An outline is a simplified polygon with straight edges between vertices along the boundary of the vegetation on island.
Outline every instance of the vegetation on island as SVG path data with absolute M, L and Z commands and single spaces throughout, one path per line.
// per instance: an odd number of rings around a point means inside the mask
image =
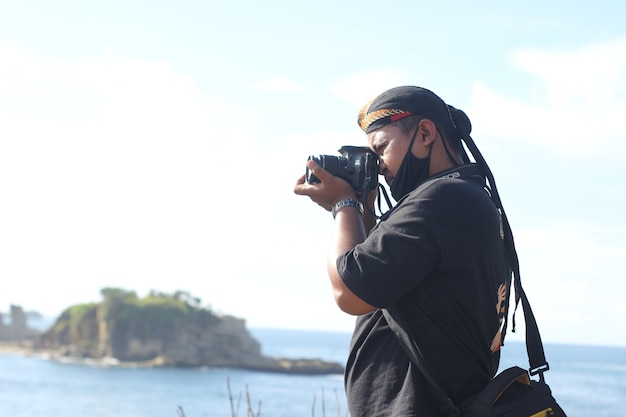
M 165 293 L 152 290 L 145 298 L 139 298 L 135 291 L 107 287 L 100 291 L 103 298 L 102 302 L 98 303 L 93 302 L 71 306 L 64 311 L 58 319 L 55 325 L 55 331 L 59 332 L 68 326 L 71 330 L 76 327 L 86 315 L 97 309 L 99 317 L 113 327 L 125 330 L 139 322 L 144 336 L 149 336 L 153 333 L 172 331 L 178 320 L 188 317 L 204 314 L 212 314 L 209 310 L 201 307 L 201 298 L 193 297 L 187 292 L 177 291 L 172 294 Z
M 117 341 L 122 340 L 128 335 L 144 340 L 156 338 L 163 338 L 175 331 L 176 327 L 184 322 L 210 321 L 219 319 L 209 309 L 201 306 L 201 299 L 183 291 L 176 291 L 172 293 L 167 293 L 151 290 L 146 297 L 140 298 L 135 291 L 131 291 L 120 288 L 107 287 L 100 290 L 102 301 L 98 303 L 94 302 L 72 306 L 63 311 L 49 333 L 62 344 L 69 343 L 76 343 L 80 337 L 82 346 L 89 349 L 95 349 L 97 344 L 103 340 Z M 100 323 L 98 335 L 86 329 L 85 322 L 91 316 Z M 99 333 L 104 330 L 105 334 Z

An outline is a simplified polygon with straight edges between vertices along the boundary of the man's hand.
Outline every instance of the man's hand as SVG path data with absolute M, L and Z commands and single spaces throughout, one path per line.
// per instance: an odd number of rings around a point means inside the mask
M 312 160 L 307 161 L 307 168 L 321 181 L 319 183 L 311 184 L 307 183 L 305 179 L 305 175 L 299 178 L 294 188 L 294 192 L 299 195 L 304 195 L 308 196 L 315 202 L 329 212 L 335 203 L 343 199 L 356 199 L 356 194 L 349 183 L 343 179 L 332 175 Z

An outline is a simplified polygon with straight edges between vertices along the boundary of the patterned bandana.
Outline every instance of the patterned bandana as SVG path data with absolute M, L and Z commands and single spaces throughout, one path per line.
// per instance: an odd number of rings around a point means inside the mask
M 390 123 L 412 115 L 418 115 L 441 122 L 450 124 L 455 127 L 449 107 L 444 101 L 431 91 L 420 87 L 410 86 L 401 86 L 385 91 L 365 105 L 360 111 L 358 117 L 358 122 L 359 126 L 365 133 L 369 133 Z

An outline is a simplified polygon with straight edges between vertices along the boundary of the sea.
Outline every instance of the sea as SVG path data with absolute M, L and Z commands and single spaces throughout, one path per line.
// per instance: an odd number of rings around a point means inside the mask
M 0 417 L 283 417 L 349 417 L 341 375 L 290 375 L 232 369 L 136 367 L 132 368 L 92 362 L 60 362 L 43 357 L 36 357 L 13 353 L 1 353 L 0 358 Z M 543 344 L 551 370 L 545 375 L 554 395 L 570 417 L 626 417 L 626 348 L 551 344 Z M 350 333 L 334 332 L 251 328 L 250 332 L 260 342 L 264 355 L 297 358 L 315 358 L 344 363 L 348 353 Z M 523 342 L 507 342 L 503 349 L 501 369 L 515 365 L 527 368 L 528 362 Z

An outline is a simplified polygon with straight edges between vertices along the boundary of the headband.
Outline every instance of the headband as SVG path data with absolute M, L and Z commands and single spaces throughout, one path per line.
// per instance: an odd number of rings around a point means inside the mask
M 456 127 L 450 108 L 443 100 L 431 91 L 420 87 L 410 86 L 402 86 L 387 90 L 367 103 L 361 109 L 358 116 L 358 122 L 359 126 L 364 132 L 369 133 L 388 124 L 412 115 L 418 115 L 441 122 L 450 124 L 451 126 Z

